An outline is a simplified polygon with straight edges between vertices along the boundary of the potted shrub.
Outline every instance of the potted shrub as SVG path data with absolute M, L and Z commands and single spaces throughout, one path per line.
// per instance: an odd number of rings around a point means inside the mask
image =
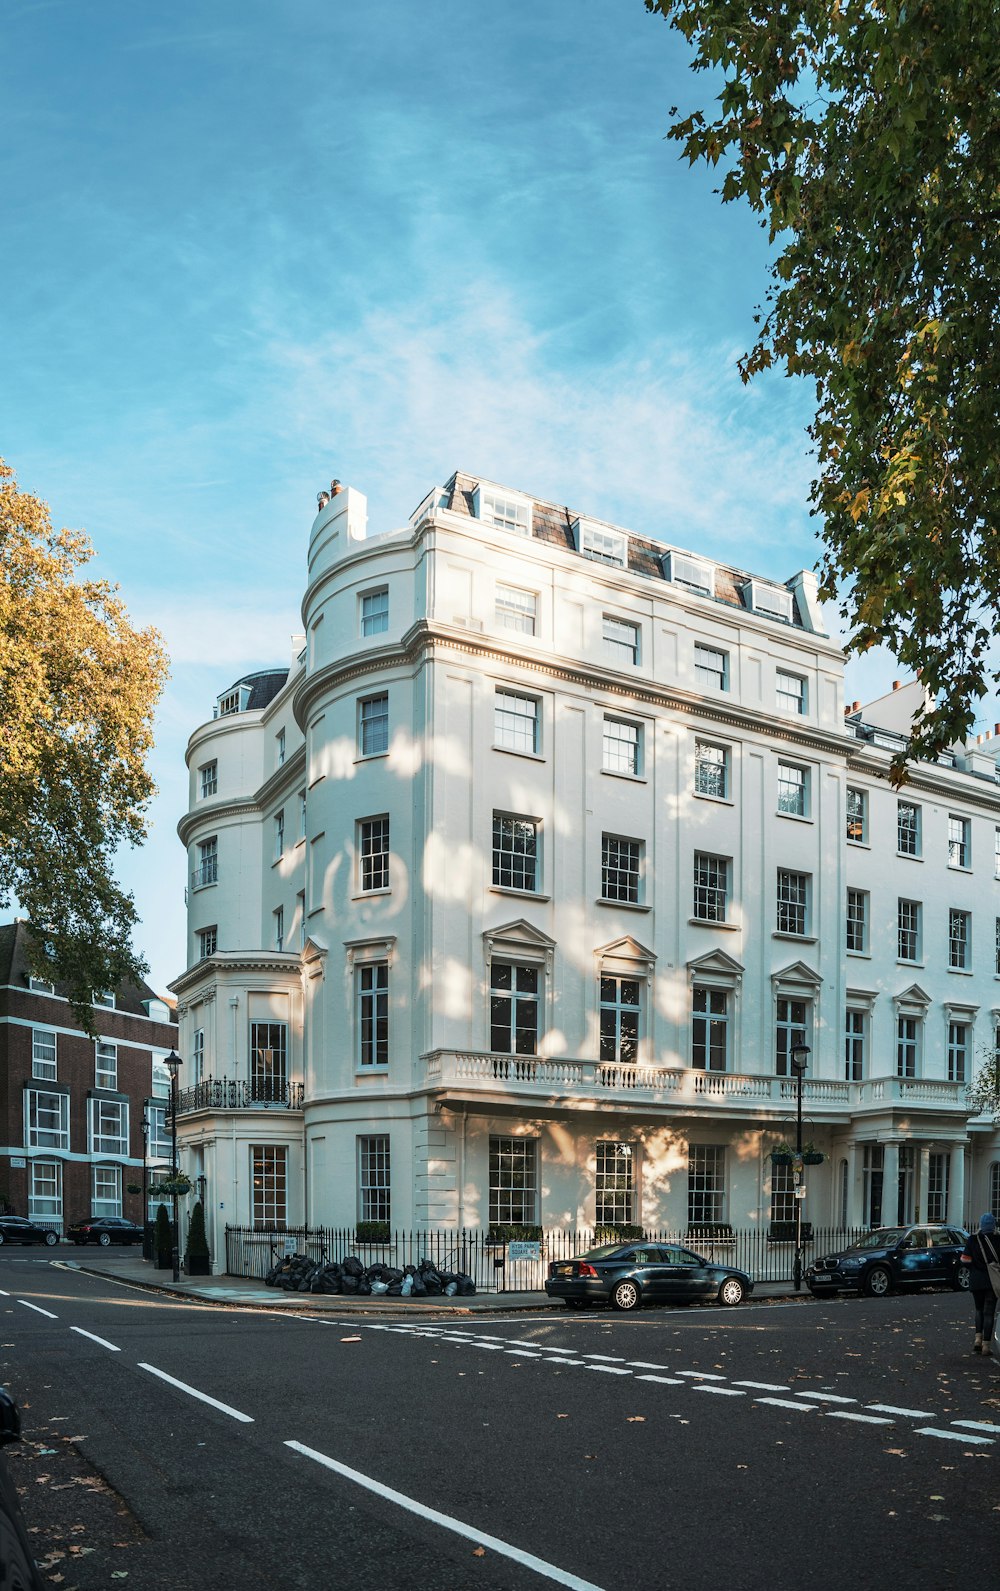
M 358 1221 L 355 1231 L 355 1239 L 357 1244 L 387 1244 L 390 1240 L 390 1225 L 388 1221 L 379 1220 Z
M 643 1227 L 632 1224 L 621 1224 L 617 1225 L 601 1225 L 595 1226 L 594 1235 L 594 1241 L 596 1245 L 612 1243 L 640 1242 L 645 1240 L 645 1233 Z
M 166 1206 L 161 1203 L 158 1208 L 155 1227 L 154 1244 L 157 1268 L 163 1269 L 172 1267 L 172 1236 L 171 1225 Z
M 199 1199 L 193 1207 L 188 1231 L 185 1263 L 187 1274 L 191 1276 L 211 1275 L 211 1258 L 207 1242 L 203 1206 Z

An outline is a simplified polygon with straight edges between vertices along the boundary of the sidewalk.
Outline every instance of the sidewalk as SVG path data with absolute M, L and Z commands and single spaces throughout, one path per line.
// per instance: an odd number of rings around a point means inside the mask
M 132 1250 L 89 1248 L 78 1249 L 73 1257 L 53 1261 L 85 1272 L 201 1303 L 326 1314 L 378 1313 L 395 1315 L 442 1314 L 464 1316 L 497 1313 L 540 1311 L 564 1313 L 564 1305 L 550 1300 L 544 1292 L 482 1293 L 463 1298 L 438 1297 L 421 1299 L 283 1292 L 255 1280 L 222 1275 L 193 1278 L 184 1275 L 175 1283 L 169 1270 L 159 1269 Z M 794 1297 L 791 1282 L 757 1284 L 749 1304 Z

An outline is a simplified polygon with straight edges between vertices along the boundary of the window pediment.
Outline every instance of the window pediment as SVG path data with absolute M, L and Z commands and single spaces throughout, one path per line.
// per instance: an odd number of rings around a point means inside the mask
M 892 1001 L 898 1010 L 918 1008 L 926 1010 L 932 1003 L 930 996 L 917 984 L 913 984 L 909 988 L 894 996 Z
M 483 932 L 485 956 L 488 963 L 495 957 L 509 957 L 545 965 L 547 972 L 551 969 L 556 942 L 549 935 L 536 928 L 525 919 L 517 919 Z
M 693 984 L 697 983 L 714 982 L 730 987 L 738 985 L 744 973 L 744 967 L 739 961 L 721 949 L 715 949 L 687 962 L 689 981 Z
M 386 961 L 391 964 L 396 939 L 395 935 L 382 936 L 344 941 L 349 967 L 362 963 L 378 961 Z

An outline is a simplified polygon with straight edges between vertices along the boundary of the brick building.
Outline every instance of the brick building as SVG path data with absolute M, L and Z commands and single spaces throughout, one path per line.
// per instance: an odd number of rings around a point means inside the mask
M 80 1028 L 61 989 L 30 975 L 27 958 L 30 927 L 22 919 L 0 926 L 0 1190 L 13 1211 L 61 1231 L 70 1221 L 90 1214 L 119 1215 L 143 1221 L 143 1194 L 128 1192 L 129 1185 L 143 1186 L 143 1164 L 162 1167 L 171 1157 L 166 1121 L 170 1084 L 163 1060 L 176 1043 L 177 1031 L 171 1008 L 146 985 L 129 985 L 93 998 L 98 1039 L 92 1041 Z

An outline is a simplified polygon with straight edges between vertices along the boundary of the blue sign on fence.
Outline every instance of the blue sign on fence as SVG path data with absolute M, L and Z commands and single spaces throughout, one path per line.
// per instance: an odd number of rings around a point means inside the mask
M 508 1257 L 509 1261 L 526 1260 L 541 1260 L 541 1241 L 513 1241 L 508 1244 Z

